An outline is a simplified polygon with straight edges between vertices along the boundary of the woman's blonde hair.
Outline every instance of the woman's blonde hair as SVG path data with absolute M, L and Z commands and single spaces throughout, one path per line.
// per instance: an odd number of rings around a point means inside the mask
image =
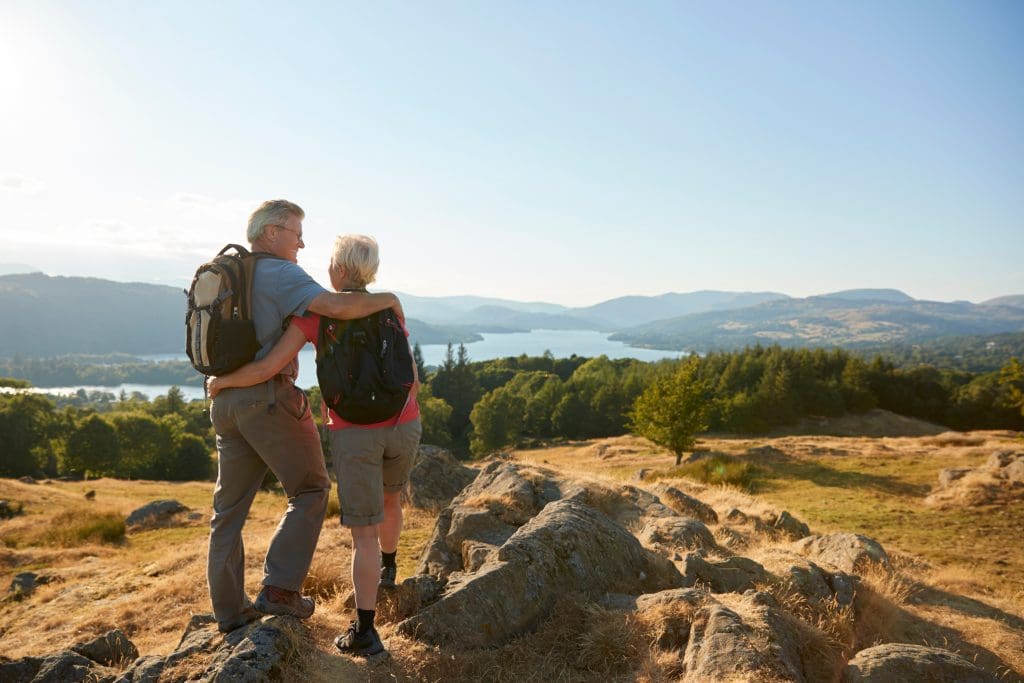
M 379 249 L 376 240 L 370 236 L 354 234 L 338 235 L 335 241 L 330 263 L 330 268 L 342 267 L 345 271 L 347 280 L 358 286 L 363 287 L 374 281 L 379 265 Z

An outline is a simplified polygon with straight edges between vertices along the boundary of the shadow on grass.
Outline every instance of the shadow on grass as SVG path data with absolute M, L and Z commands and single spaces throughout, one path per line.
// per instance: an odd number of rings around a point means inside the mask
M 930 486 L 923 484 L 910 484 L 890 475 L 879 475 L 862 472 L 838 470 L 813 461 L 800 460 L 785 456 L 758 463 L 758 479 L 755 483 L 755 490 L 771 489 L 773 480 L 792 479 L 809 481 L 819 486 L 852 489 L 865 489 L 890 494 L 919 497 L 927 494 L 930 490 Z
M 855 600 L 857 619 L 856 617 L 854 652 L 883 642 L 908 643 L 951 650 L 1002 680 L 1011 681 L 1024 681 L 1021 677 L 1022 672 L 1016 671 L 995 652 L 967 640 L 961 631 L 922 618 L 871 589 L 862 585 Z M 936 591 L 951 598 L 977 602 L 965 598 Z M 1002 612 L 978 603 L 991 612 Z M 989 616 L 971 611 L 973 616 Z M 919 603 L 922 594 L 914 594 Z M 933 603 L 950 606 L 948 602 Z M 1000 617 L 992 615 L 993 620 Z
M 972 617 L 981 617 L 999 621 L 1004 623 L 1015 629 L 1024 631 L 1024 618 L 994 607 L 976 599 L 952 593 L 930 586 L 921 586 L 919 591 L 914 594 L 914 602 L 921 604 L 946 607 Z

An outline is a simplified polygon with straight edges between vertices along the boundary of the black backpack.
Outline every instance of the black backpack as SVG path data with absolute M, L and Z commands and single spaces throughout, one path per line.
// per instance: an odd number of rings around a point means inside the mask
M 318 334 L 316 365 L 318 380 L 324 403 L 343 419 L 354 424 L 374 424 L 397 416 L 406 404 L 411 386 L 414 380 L 412 355 L 404 331 L 393 311 L 389 309 L 355 320 L 338 320 L 321 316 Z
M 274 257 L 265 253 L 252 253 L 240 245 L 230 244 L 223 248 L 213 260 L 200 266 L 197 270 L 190 287 L 187 291 L 186 332 L 186 352 L 194 368 L 204 375 L 221 375 L 232 371 L 253 360 L 260 347 L 252 317 L 252 283 L 256 260 L 263 257 Z M 226 253 L 233 249 L 235 253 Z

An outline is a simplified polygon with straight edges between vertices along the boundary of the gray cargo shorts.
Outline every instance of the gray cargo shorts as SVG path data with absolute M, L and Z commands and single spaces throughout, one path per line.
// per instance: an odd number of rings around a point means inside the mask
M 337 482 L 341 524 L 347 526 L 366 526 L 383 522 L 384 492 L 400 492 L 407 482 L 416 456 L 422 429 L 419 418 L 393 427 L 372 428 L 350 427 L 330 432 L 330 444 Z

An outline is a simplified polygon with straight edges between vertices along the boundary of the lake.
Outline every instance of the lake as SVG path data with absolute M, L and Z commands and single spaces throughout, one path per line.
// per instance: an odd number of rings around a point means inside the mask
M 683 356 L 686 352 L 654 350 L 630 347 L 623 343 L 609 340 L 607 334 L 589 330 L 535 330 L 521 333 L 482 333 L 483 340 L 465 345 L 471 361 L 480 361 L 524 354 L 538 356 L 549 350 L 556 359 L 575 355 L 587 357 L 605 355 L 612 359 L 633 358 L 644 361 L 652 361 Z M 123 390 L 130 394 L 135 391 L 146 394 L 150 399 L 167 393 L 171 385 L 151 385 L 125 384 L 111 387 L 87 386 L 41 388 L 33 390 L 41 393 L 72 394 L 80 389 L 104 391 L 118 394 Z M 299 374 L 297 383 L 300 387 L 309 388 L 316 385 L 315 358 L 312 346 L 308 344 L 299 354 Z M 445 359 L 447 344 L 421 345 L 425 365 L 438 367 Z M 185 399 L 203 399 L 203 388 L 200 386 L 181 386 Z M 183 353 L 142 356 L 145 360 L 188 360 Z

